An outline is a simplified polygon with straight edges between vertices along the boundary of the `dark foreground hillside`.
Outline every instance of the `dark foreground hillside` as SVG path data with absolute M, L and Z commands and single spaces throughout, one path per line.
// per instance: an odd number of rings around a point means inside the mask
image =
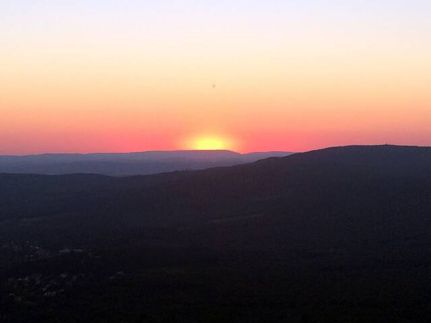
M 189 172 L 119 178 L 94 175 L 43 176 L 39 175 L 0 175 L 0 273 L 1 285 L 0 322 L 431 322 L 431 148 L 378 146 L 328 149 L 281 158 L 273 158 L 246 165 Z

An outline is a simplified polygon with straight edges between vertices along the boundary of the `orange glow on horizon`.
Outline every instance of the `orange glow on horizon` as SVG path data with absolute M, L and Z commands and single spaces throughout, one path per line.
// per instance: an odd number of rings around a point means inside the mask
M 204 136 L 198 136 L 187 140 L 184 145 L 183 145 L 185 149 L 198 150 L 234 150 L 237 148 L 232 139 L 223 136 L 213 135 L 208 135 Z
M 242 152 L 278 150 L 303 151 L 331 146 L 354 144 L 382 144 L 431 145 L 431 41 L 431 21 L 425 13 L 431 10 L 431 1 L 417 0 L 391 2 L 366 0 L 326 1 L 200 1 L 198 6 L 194 1 L 35 1 L 30 7 L 27 1 L 0 1 L 0 65 L 0 155 L 67 152 L 83 153 L 191 149 L 227 149 Z

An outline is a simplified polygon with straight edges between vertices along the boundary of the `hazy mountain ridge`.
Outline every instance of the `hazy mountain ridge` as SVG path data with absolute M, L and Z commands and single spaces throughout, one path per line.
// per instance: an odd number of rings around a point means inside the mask
M 142 175 L 184 170 L 202 169 L 221 166 L 229 166 L 257 161 L 257 160 L 275 156 L 286 156 L 292 153 L 284 152 L 262 152 L 243 154 L 226 150 L 204 151 L 191 151 L 155 151 L 124 153 L 69 154 L 50 154 L 19 156 L 0 156 L 0 173 L 29 173 L 53 175 L 79 173 L 90 173 L 119 176 Z

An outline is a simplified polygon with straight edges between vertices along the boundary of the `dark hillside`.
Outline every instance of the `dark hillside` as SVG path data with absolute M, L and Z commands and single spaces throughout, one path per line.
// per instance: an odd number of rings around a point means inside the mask
M 364 322 L 428 322 L 431 317 L 431 282 L 429 278 L 431 261 L 431 149 L 418 147 L 374 146 L 354 146 L 328 149 L 259 161 L 251 164 L 205 170 L 119 178 L 91 175 L 46 176 L 34 175 L 0 175 L 0 243 L 2 250 L 0 269 L 5 282 L 3 303 L 8 308 L 3 317 L 28 322 L 31 315 L 54 323 L 54 317 L 61 317 L 67 322 L 82 321 L 77 313 L 89 306 L 83 321 L 185 321 Z M 46 284 L 55 295 L 45 293 Z

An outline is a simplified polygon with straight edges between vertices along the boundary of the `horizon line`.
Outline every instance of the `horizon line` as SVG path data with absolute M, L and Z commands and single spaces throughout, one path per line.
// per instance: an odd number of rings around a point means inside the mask
M 4 154 L 0 153 L 0 157 L 35 157 L 39 156 L 62 155 L 77 155 L 81 156 L 94 155 L 125 155 L 130 154 L 153 153 L 203 153 L 226 152 L 242 155 L 262 153 L 287 153 L 291 154 L 296 153 L 302 153 L 333 148 L 354 147 L 374 147 L 382 146 L 405 147 L 431 148 L 431 146 L 425 145 L 417 145 L 413 144 L 409 145 L 403 144 L 394 144 L 387 143 L 383 144 L 351 144 L 327 146 L 311 149 L 297 151 L 289 150 L 260 150 L 243 152 L 227 149 L 175 149 L 169 150 L 169 149 L 133 151 L 119 152 L 108 152 L 110 151 L 102 152 L 49 152 L 14 154 Z

